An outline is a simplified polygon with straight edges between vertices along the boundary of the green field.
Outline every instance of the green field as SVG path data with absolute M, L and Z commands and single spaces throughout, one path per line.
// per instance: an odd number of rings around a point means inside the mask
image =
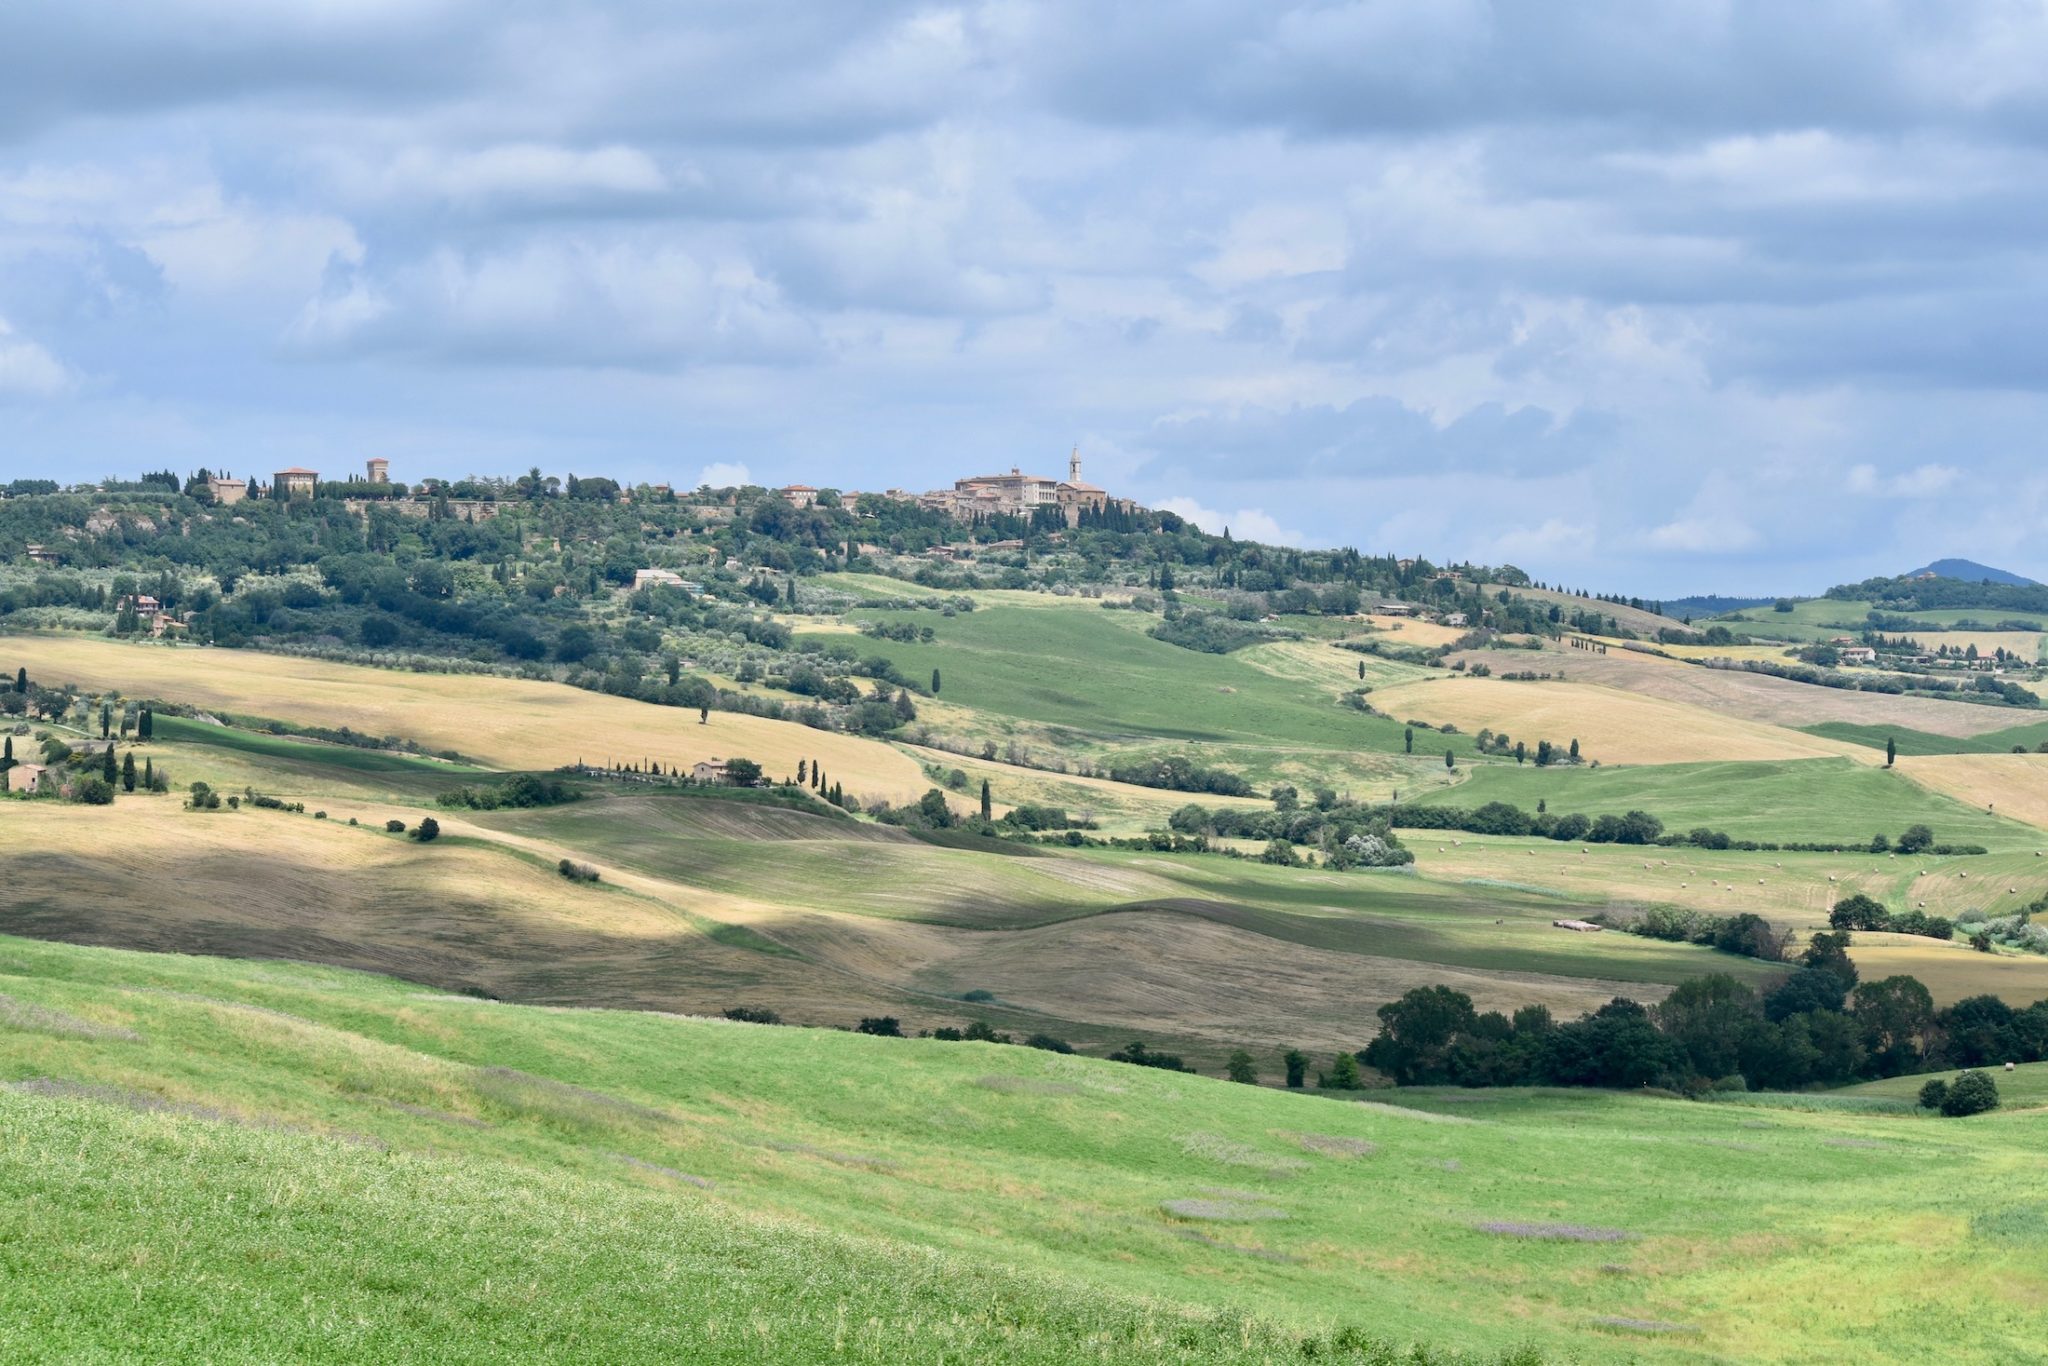
M 153 717 L 154 734 L 158 740 L 205 746 L 263 758 L 291 770 L 336 770 L 350 774 L 398 775 L 430 781 L 472 777 L 489 771 L 470 765 L 387 750 L 366 748 L 274 734 L 231 726 L 214 725 L 170 715 Z
M 1851 742 L 1883 751 L 1888 741 L 1895 742 L 1900 756 L 1944 754 L 2008 753 L 2017 745 L 2031 752 L 2048 740 L 2048 721 L 2039 721 L 1968 737 L 1953 737 L 1914 730 L 1871 725 L 1834 722 L 1800 728 L 1808 733 Z
M 1616 813 L 1639 808 L 1659 817 L 1674 833 L 1705 825 L 1738 838 L 1777 842 L 1866 842 L 1879 831 L 1893 838 L 1911 823 L 1928 823 L 1942 843 L 1979 843 L 1991 849 L 2035 847 L 2040 837 L 2032 828 L 1989 815 L 1919 787 L 1901 773 L 1842 759 L 1589 768 L 1488 765 L 1472 769 L 1466 781 L 1454 787 L 1426 789 L 1418 801 L 1471 808 L 1497 799 L 1533 812 L 1542 800 L 1551 812 Z
M 2010 1072 L 1997 1068 L 1988 1069 L 1999 1090 L 2001 1105 L 2007 1108 L 2048 1107 L 2048 1063 L 2017 1064 Z M 1946 1073 L 1892 1078 L 1855 1085 L 1830 1094 L 1846 1097 L 1872 1097 L 1914 1100 L 1923 1086 L 1934 1077 L 1952 1081 L 1956 1073 Z
M 1053 607 L 990 607 L 949 619 L 928 614 L 879 614 L 876 619 L 932 626 L 938 637 L 928 645 L 834 635 L 811 636 L 823 643 L 851 643 L 862 654 L 886 656 L 908 677 L 924 681 L 935 667 L 943 672 L 943 700 L 991 714 L 1075 729 L 1095 738 L 1287 744 L 1339 751 L 1367 749 L 1397 754 L 1403 746 L 1400 720 L 1369 716 L 1339 705 L 1336 685 L 1279 678 L 1233 656 L 1198 653 L 1151 639 L 1143 631 L 1155 618 L 1082 604 Z M 1447 746 L 1469 755 L 1472 741 L 1462 736 L 1430 741 L 1438 751 Z
M 1696 620 L 1696 629 L 1719 622 L 1737 633 L 1763 638 L 1803 642 L 1822 640 L 1841 634 L 1857 635 L 1867 627 L 1867 618 L 1874 606 L 1870 602 L 1815 598 L 1795 601 L 1792 612 L 1779 613 L 1769 605 L 1747 609 L 1731 616 Z M 2028 623 L 2030 629 L 2048 629 L 2048 615 L 1984 608 L 1980 609 L 1943 609 L 1901 614 L 1878 608 L 1886 616 L 1900 616 L 1932 632 L 1965 620 L 1980 622 L 1988 628 L 2005 621 Z M 1940 644 L 1938 637 L 1925 643 Z
M 2048 1221 L 2031 1116 L 2010 1111 L 1966 1121 L 1835 1111 L 1762 1110 L 1601 1093 L 1422 1092 L 1411 1107 L 1352 1103 L 999 1046 L 885 1039 L 611 1011 L 538 1010 L 477 1001 L 330 969 L 176 958 L 0 939 L 0 1216 L 8 1273 L 0 1282 L 0 1354 L 12 1358 L 1036 1361 L 1366 1360 L 1333 1346 L 1334 1331 L 1533 1361 L 2013 1361 L 2038 1351 Z

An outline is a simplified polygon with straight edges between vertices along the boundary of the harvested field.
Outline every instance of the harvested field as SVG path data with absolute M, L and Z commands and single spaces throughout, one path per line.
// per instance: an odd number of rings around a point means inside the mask
M 1659 764 L 1709 761 L 1790 759 L 1847 756 L 1863 762 L 1882 762 L 1870 749 L 1741 719 L 1698 706 L 1587 683 L 1509 681 L 1498 679 L 1460 677 L 1392 687 L 1373 693 L 1372 701 L 1379 710 L 1401 718 L 1413 717 L 1437 725 L 1452 723 L 1469 734 L 1486 727 L 1531 743 L 1543 738 L 1560 745 L 1579 739 L 1585 757 L 1606 764 Z
M 1606 656 L 1566 648 L 1535 655 L 1526 667 L 1563 674 L 1570 681 L 1616 688 L 1647 697 L 1686 704 L 1743 720 L 1792 729 L 1832 722 L 1894 726 L 1959 737 L 2002 729 L 2029 718 L 2026 713 L 2003 708 L 1829 688 L 1753 673 L 1682 664 L 1616 648 Z M 1498 667 L 1501 656 L 1493 652 L 1472 652 L 1462 657 Z
M 557 684 L 475 675 L 412 673 L 248 651 L 124 644 L 105 640 L 39 635 L 0 640 L 0 664 L 26 667 L 39 682 L 157 697 L 217 711 L 407 738 L 435 751 L 455 750 L 505 769 L 534 770 L 578 762 L 653 760 L 684 767 L 704 758 L 752 757 L 773 777 L 793 775 L 799 760 L 816 760 L 850 792 L 897 801 L 916 798 L 929 786 L 913 760 L 880 742 L 751 716 L 716 712 L 701 726 L 696 713 L 618 698 Z
M 2048 754 L 1932 755 L 1900 760 L 1899 770 L 1923 786 L 1966 803 L 2035 826 L 2048 828 Z

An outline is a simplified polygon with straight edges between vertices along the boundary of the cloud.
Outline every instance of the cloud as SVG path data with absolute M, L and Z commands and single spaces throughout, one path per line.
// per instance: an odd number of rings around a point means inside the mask
M 868 487 L 939 485 L 974 467 L 1040 466 L 1079 432 L 1119 457 L 1098 479 L 1275 536 L 1577 566 L 1572 576 L 1627 592 L 1809 587 L 1934 555 L 1913 500 L 2026 484 L 2048 416 L 2048 87 L 2048 15 L 2000 0 L 1844 3 L 1202 0 L 1173 15 L 1066 0 L 551 6 L 468 0 L 321 0 L 300 4 L 17 5 L 0 58 L 0 311 L 10 412 L 30 412 L 36 439 L 0 450 L 0 473 L 172 447 L 196 462 L 290 447 L 308 465 L 401 441 L 444 474 L 554 460 L 656 479 L 709 462 Z M 2012 558 L 2048 560 L 2048 524 L 2007 514 Z
M 57 394 L 70 386 L 71 378 L 65 367 L 40 345 L 15 333 L 5 318 L 0 318 L 0 394 L 43 396 Z
M 1962 473 L 1953 466 L 1936 463 L 1923 464 L 1891 477 L 1881 476 L 1875 466 L 1866 463 L 1853 466 L 1848 473 L 1846 485 L 1850 492 L 1867 496 L 1894 498 L 1924 498 L 1946 491 L 1960 479 Z
M 1440 424 L 1429 414 L 1383 394 L 1342 405 L 1316 404 L 1276 410 L 1252 404 L 1224 414 L 1203 413 L 1163 420 L 1153 429 L 1149 443 L 1155 455 L 1143 472 L 1152 479 L 1191 474 L 1219 479 L 1257 480 L 1437 473 L 1444 470 L 1481 469 L 1507 474 L 1536 470 L 1551 472 L 1576 466 L 1607 442 L 1611 424 L 1600 414 L 1582 412 L 1564 421 L 1534 405 L 1511 408 L 1497 402 L 1482 403 Z
M 337 271 L 325 292 L 302 309 L 287 338 L 302 355 L 401 355 L 455 364 L 561 365 L 592 368 L 667 369 L 700 364 L 795 362 L 815 354 L 818 340 L 806 322 L 783 306 L 773 286 L 753 275 L 742 265 L 706 260 L 682 250 L 535 242 L 501 253 L 467 255 L 445 250 L 383 273 L 370 269 Z
M 1284 528 L 1272 516 L 1259 509 L 1241 509 L 1233 514 L 1226 514 L 1202 506 L 1192 499 L 1184 497 L 1171 497 L 1157 502 L 1159 510 L 1173 512 L 1211 534 L 1221 535 L 1227 528 L 1236 538 L 1275 544 L 1297 546 L 1307 544 L 1306 537 L 1302 533 Z
M 714 462 L 703 467 L 698 476 L 695 487 L 709 486 L 713 488 L 744 487 L 755 482 L 749 469 L 745 464 Z

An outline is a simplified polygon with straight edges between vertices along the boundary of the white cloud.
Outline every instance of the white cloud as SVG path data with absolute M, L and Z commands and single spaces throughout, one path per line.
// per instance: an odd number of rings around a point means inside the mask
M 708 486 L 713 488 L 742 487 L 755 482 L 747 465 L 740 463 L 714 462 L 703 467 L 699 474 L 696 487 Z
M 71 375 L 43 346 L 17 334 L 5 319 L 0 319 L 0 392 L 39 396 L 54 394 L 69 386 Z
M 1592 526 L 1551 516 L 1535 527 L 1518 528 L 1501 534 L 1491 542 L 1488 559 L 1513 562 L 1527 559 L 1537 563 L 1547 563 L 1559 560 L 1580 560 L 1591 554 L 1595 548 L 1595 534 Z
M 1895 476 L 1881 476 L 1874 465 L 1863 463 L 1850 468 L 1846 483 L 1850 492 L 1867 496 L 1894 498 L 1920 498 L 1932 496 L 1948 489 L 1961 477 L 1961 472 L 1954 467 L 1939 463 L 1922 464 Z
M 1178 496 L 1159 501 L 1155 506 L 1160 510 L 1173 512 L 1211 534 L 1219 534 L 1227 528 L 1235 538 L 1279 545 L 1303 545 L 1307 541 L 1303 533 L 1282 527 L 1274 517 L 1259 509 L 1242 509 L 1228 515 L 1201 505 L 1191 498 Z
M 1750 549 L 1761 539 L 1755 528 L 1739 518 L 1728 516 L 1694 516 L 1673 520 L 1652 530 L 1645 539 L 1650 548 L 1661 551 L 1712 555 Z

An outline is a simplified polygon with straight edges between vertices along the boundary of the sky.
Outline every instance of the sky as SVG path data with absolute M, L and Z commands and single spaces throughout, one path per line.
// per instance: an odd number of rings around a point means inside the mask
M 0 477 L 88 478 L 157 468 L 345 471 L 383 455 L 397 479 L 542 470 L 658 481 L 926 488 L 1013 465 L 1055 475 L 1078 444 L 1089 480 L 1241 537 L 1517 565 L 1542 581 L 1643 595 L 1809 591 L 1955 554 L 2048 579 L 2048 8 L 2030 1 L 1454 0 L 892 3 L 887 0 L 627 0 L 569 5 L 526 0 L 14 0 L 0 19 Z

